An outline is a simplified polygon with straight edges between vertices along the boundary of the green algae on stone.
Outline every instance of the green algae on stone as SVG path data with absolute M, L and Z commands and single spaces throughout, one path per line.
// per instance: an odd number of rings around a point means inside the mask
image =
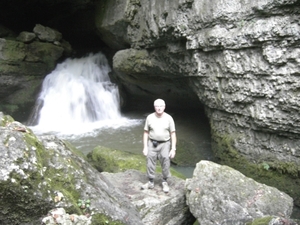
M 39 140 L 34 134 L 29 132 L 30 133 L 24 133 L 24 139 L 28 148 L 33 148 L 34 146 L 37 159 L 37 172 L 31 174 L 30 179 L 27 179 L 28 186 L 32 187 L 32 189 L 38 189 L 39 184 L 44 180 L 44 188 L 40 189 L 42 193 L 43 197 L 49 196 L 49 191 L 51 191 L 51 198 L 54 200 L 55 196 L 54 192 L 57 191 L 61 192 L 68 203 L 65 208 L 67 212 L 72 213 L 81 214 L 81 209 L 77 206 L 77 202 L 80 197 L 79 191 L 76 191 L 75 182 L 76 178 L 75 175 L 70 172 L 57 168 L 48 165 L 49 163 L 56 154 L 56 151 L 49 149 L 46 150 L 43 145 Z M 59 157 L 54 160 L 61 160 L 61 164 L 66 164 L 66 160 L 69 165 L 76 170 L 81 166 L 69 158 L 67 159 L 64 157 Z M 70 145 L 62 141 L 70 150 Z M 47 180 L 44 179 L 40 176 L 47 177 Z M 76 155 L 80 155 L 78 151 Z
M 26 167 L 24 168 L 20 167 L 19 170 L 22 170 L 24 174 L 23 174 L 16 170 L 14 170 L 8 174 L 8 180 L 0 182 L 0 194 L 2 197 L 2 206 L 6 205 L 5 206 L 7 212 L 9 212 L 9 215 L 6 215 L 5 221 L 15 224 L 23 223 L 27 221 L 30 222 L 32 219 L 44 214 L 54 206 L 46 200 L 45 200 L 48 195 L 49 194 L 45 192 L 37 197 L 35 190 L 39 189 L 39 185 L 43 178 L 40 172 L 42 167 L 38 162 L 32 165 L 37 167 L 30 170 L 32 171 L 27 171 Z M 29 155 L 33 152 L 28 150 L 35 147 L 35 141 L 33 141 L 36 137 L 26 132 L 22 132 L 23 138 L 25 143 L 25 147 L 23 150 L 24 155 L 22 155 L 17 159 L 15 163 L 20 166 L 25 162 L 36 155 Z M 1 215 L 5 214 L 2 210 Z M 1 217 L 0 221 L 2 221 Z
M 125 224 L 119 221 L 115 221 L 111 218 L 105 215 L 100 213 L 97 213 L 92 216 L 92 221 L 91 225 L 108 225 L 106 224 L 113 225 L 125 225 Z
M 26 56 L 25 51 L 25 44 L 21 42 L 3 39 L 1 37 L 0 42 L 1 46 L 2 44 L 1 55 L 1 59 L 11 62 L 18 61 L 23 61 Z
M 22 188 L 23 185 L 19 183 L 13 184 L 10 182 L 2 182 L 0 185 L 1 202 L 2 201 L 1 215 L 5 215 L 5 211 L 10 213 L 6 215 L 4 220 L 0 217 L 0 221 L 4 221 L 7 223 L 12 222 L 9 224 L 23 224 L 26 222 L 31 222 L 33 218 L 35 218 L 41 215 L 45 215 L 53 206 L 50 205 L 48 201 L 47 201 L 42 198 L 37 198 L 34 194 L 33 190 L 29 185 L 27 189 Z
M 270 216 L 266 217 L 255 219 L 251 222 L 245 224 L 248 225 L 268 225 L 269 223 L 272 219 L 272 218 L 273 217 Z
M 97 146 L 92 152 L 88 153 L 87 157 L 89 162 L 100 172 L 111 172 L 113 173 L 125 171 L 127 169 L 133 169 L 142 170 L 146 171 L 144 166 L 145 162 L 145 158 L 141 156 L 137 156 L 131 153 L 119 151 L 120 150 L 115 150 L 108 148 L 100 146 Z
M 112 173 L 123 172 L 129 169 L 133 169 L 138 170 L 145 173 L 146 171 L 146 157 L 142 155 L 135 154 L 114 149 L 107 148 L 102 146 L 97 146 L 93 151 L 87 154 L 88 162 L 93 166 L 100 172 L 110 172 Z M 184 179 L 184 175 L 171 168 L 171 174 L 176 177 Z M 161 173 L 161 168 L 158 161 L 157 165 L 156 172 Z
M 280 190 L 291 196 L 294 200 L 295 205 L 300 206 L 300 191 L 299 186 L 300 180 L 299 175 L 300 168 L 295 163 L 289 162 L 282 162 L 276 159 L 273 159 L 269 161 L 255 162 L 251 162 L 235 149 L 234 144 L 235 138 L 238 137 L 231 134 L 217 134 L 212 132 L 212 136 L 214 141 L 212 143 L 212 148 L 216 156 L 218 163 L 229 166 L 241 172 L 246 176 L 266 185 L 270 186 L 275 187 Z M 269 168 L 267 170 L 265 164 L 269 164 Z
M 14 120 L 11 116 L 7 115 L 4 115 L 1 111 L 0 113 L 0 118 L 1 118 L 0 122 L 0 126 L 3 127 L 4 127 L 9 123 L 13 122 Z

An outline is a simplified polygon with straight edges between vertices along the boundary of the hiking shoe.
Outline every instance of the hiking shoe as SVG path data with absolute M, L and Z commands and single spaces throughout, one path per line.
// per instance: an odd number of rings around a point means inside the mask
M 167 182 L 162 182 L 163 190 L 163 192 L 168 193 L 169 191 L 169 187 Z
M 154 182 L 149 181 L 140 187 L 142 188 L 140 189 L 153 189 L 154 187 Z

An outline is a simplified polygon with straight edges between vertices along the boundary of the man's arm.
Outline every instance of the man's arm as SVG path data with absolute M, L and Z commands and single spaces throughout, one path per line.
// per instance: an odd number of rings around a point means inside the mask
M 143 147 L 144 145 L 143 149 L 143 153 L 146 157 L 148 153 L 148 139 L 149 135 L 148 131 L 144 130 L 143 139 Z
M 171 143 L 172 147 L 171 145 L 171 150 L 169 154 L 170 159 L 171 158 L 174 158 L 176 153 L 176 145 L 177 141 L 176 132 L 174 131 L 175 132 L 171 132 Z
M 175 132 L 171 132 L 171 143 L 172 145 L 171 150 L 174 150 L 172 149 L 176 150 L 176 145 L 177 141 L 176 132 L 174 131 Z

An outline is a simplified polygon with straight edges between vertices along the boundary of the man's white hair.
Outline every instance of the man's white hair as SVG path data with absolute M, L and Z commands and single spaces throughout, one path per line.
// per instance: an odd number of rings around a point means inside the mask
M 165 106 L 165 101 L 161 99 L 156 99 L 154 102 L 154 106 Z

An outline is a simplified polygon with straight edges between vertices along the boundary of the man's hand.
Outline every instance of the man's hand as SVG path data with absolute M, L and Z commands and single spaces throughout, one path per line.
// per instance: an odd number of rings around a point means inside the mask
M 147 156 L 148 152 L 148 148 L 146 147 L 144 147 L 143 152 L 144 156 Z
M 170 153 L 169 151 L 169 156 L 171 159 L 175 157 L 176 151 L 175 149 L 171 149 Z

